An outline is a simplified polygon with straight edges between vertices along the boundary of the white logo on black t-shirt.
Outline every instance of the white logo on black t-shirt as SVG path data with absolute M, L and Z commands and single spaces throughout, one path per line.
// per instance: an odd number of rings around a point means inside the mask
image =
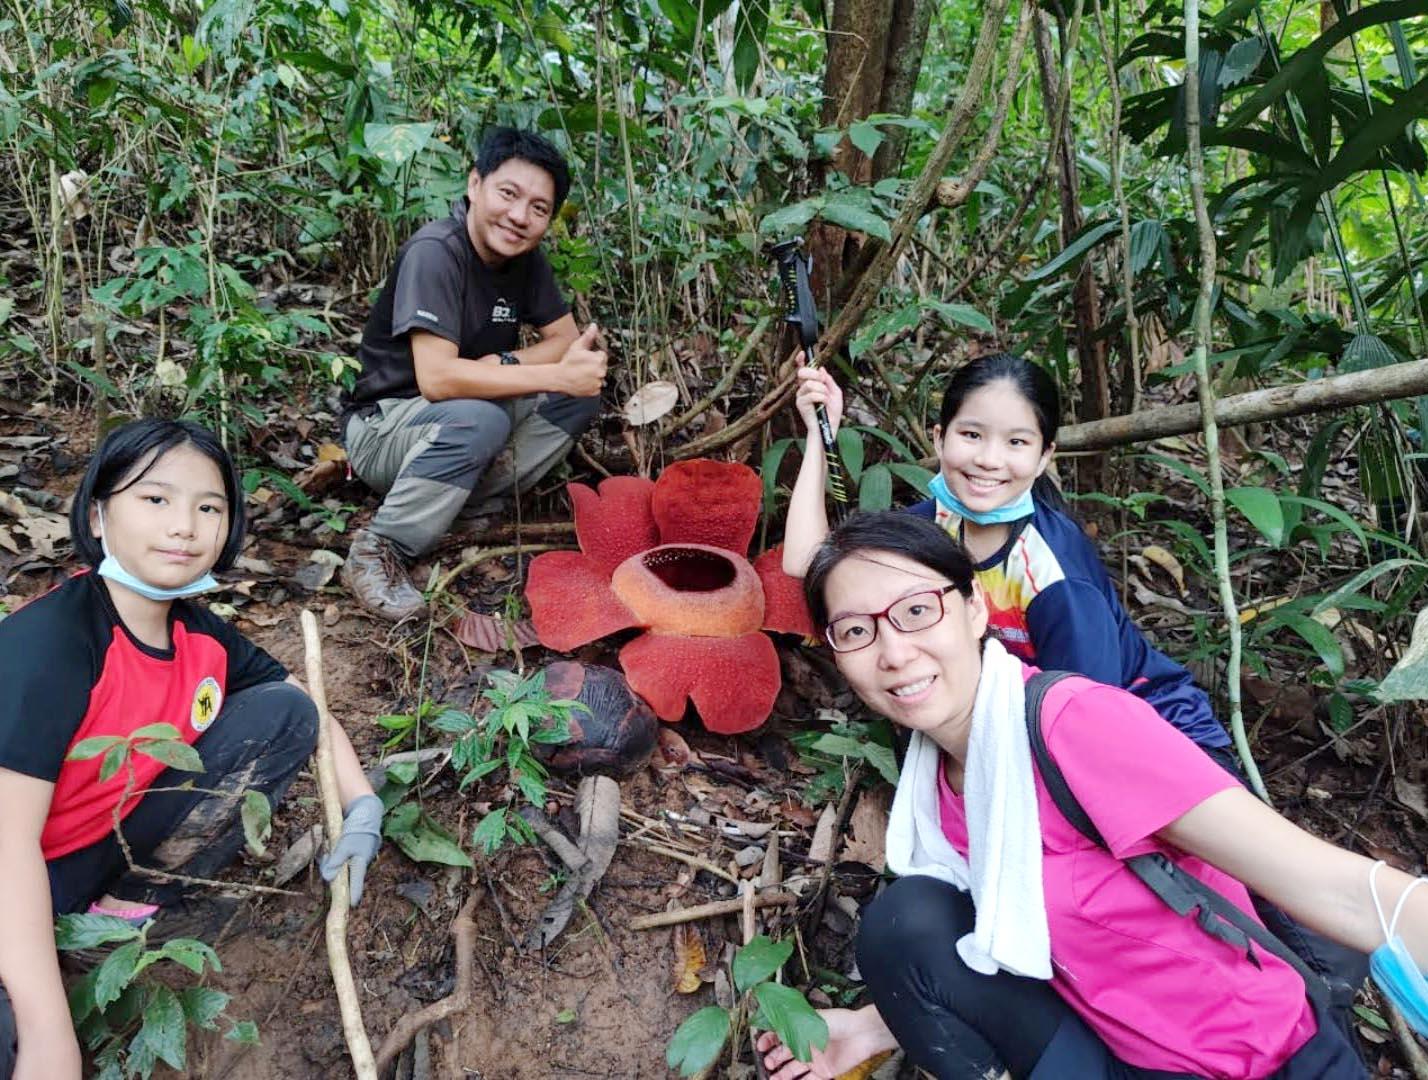
M 491 317 L 491 323 L 514 324 L 518 321 L 514 309 L 505 298 L 501 296 L 492 308 Z

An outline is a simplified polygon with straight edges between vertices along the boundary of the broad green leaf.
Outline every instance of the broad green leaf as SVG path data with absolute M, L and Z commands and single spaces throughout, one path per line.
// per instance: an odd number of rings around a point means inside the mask
M 836 438 L 839 455 L 850 479 L 856 486 L 862 474 L 864 459 L 864 448 L 862 439 L 859 433 L 851 427 L 843 427 L 838 432 Z
M 204 768 L 200 755 L 191 745 L 175 740 L 162 740 L 140 743 L 134 746 L 134 752 L 153 758 L 170 767 L 183 771 L 199 773 L 203 772 Z
M 1279 547 L 1283 544 L 1285 523 L 1282 508 L 1277 496 L 1270 490 L 1259 487 L 1239 487 L 1225 490 L 1225 496 L 1229 503 L 1239 510 L 1273 547 Z
M 259 1041 L 259 1031 L 255 1022 L 246 1020 L 237 1023 L 225 1035 L 225 1039 L 247 1045 L 256 1045 Z
M 1242 82 L 1254 72 L 1265 52 L 1264 42 L 1257 37 L 1250 37 L 1235 43 L 1228 51 L 1218 77 L 1219 85 L 1223 88 L 1230 88 Z
M 984 314 L 971 305 L 962 303 L 937 301 L 933 299 L 924 299 L 921 303 L 922 307 L 937 312 L 948 324 L 966 326 L 987 334 L 996 334 L 995 326 Z
M 796 443 L 793 438 L 783 438 L 772 443 L 764 453 L 759 469 L 763 487 L 763 498 L 764 514 L 771 514 L 774 508 L 778 473 L 788 449 Z
M 115 775 L 124 765 L 128 759 L 130 747 L 128 743 L 123 742 L 110 748 L 105 754 L 100 766 L 98 777 L 99 783 L 105 783 Z
M 823 207 L 819 215 L 823 219 L 844 228 L 861 232 L 887 242 L 891 242 L 891 232 L 887 221 L 869 208 L 847 201 L 829 200 Z
M 469 868 L 474 865 L 470 857 L 461 850 L 454 837 L 428 815 L 416 803 L 406 803 L 386 817 L 383 828 L 384 835 L 395 842 L 408 857 L 419 862 L 429 862 Z
M 176 938 L 164 943 L 154 954 L 157 960 L 168 960 L 178 964 L 197 975 L 203 975 L 206 966 L 221 973 L 222 964 L 215 950 L 205 942 L 192 938 Z
M 66 760 L 75 761 L 89 760 L 104 753 L 117 745 L 122 746 L 126 740 L 118 736 L 97 736 L 84 739 L 74 745 L 66 756 Z
M 1342 733 L 1352 726 L 1354 717 L 1352 703 L 1341 693 L 1336 691 L 1329 697 L 1328 706 L 1330 725 L 1331 729 L 1337 733 Z
M 918 325 L 922 315 L 921 307 L 917 304 L 908 304 L 898 308 L 874 321 L 858 333 L 849 345 L 849 353 L 853 359 L 857 359 L 875 345 L 883 336 L 897 334 Z
M 856 148 L 869 157 L 873 156 L 885 138 L 884 134 L 874 122 L 864 120 L 853 124 L 849 129 L 848 133 L 850 140 Z
M 1043 280 L 1055 274 L 1083 256 L 1093 247 L 1113 234 L 1118 232 L 1120 227 L 1119 221 L 1107 221 L 1087 227 L 1050 261 L 1026 275 L 1024 281 L 1033 282 Z
M 756 1026 L 775 1031 L 781 1040 L 794 1054 L 797 1059 L 804 1062 L 810 1062 L 813 1048 L 822 1049 L 827 1046 L 829 1034 L 826 1022 L 809 1004 L 799 991 L 776 983 L 766 982 L 754 987 L 754 995 L 759 1005 L 759 1011 Z
M 893 475 L 916 490 L 920 496 L 926 497 L 929 493 L 929 485 L 936 473 L 921 466 L 902 462 L 890 462 L 886 465 Z
M 714 1063 L 723 1048 L 729 1032 L 729 1015 L 725 1009 L 715 1006 L 707 1006 L 690 1015 L 676 1030 L 667 1049 L 666 1060 L 669 1067 L 678 1070 L 682 1077 L 691 1077 L 702 1072 Z
M 760 223 L 759 231 L 777 237 L 786 236 L 798 231 L 818 214 L 824 203 L 822 196 L 808 199 L 780 209 L 765 216 Z
M 1355 538 L 1364 550 L 1368 550 L 1368 541 L 1363 527 L 1348 514 L 1340 508 L 1322 500 L 1294 495 L 1279 495 L 1280 503 L 1291 507 L 1312 509 L 1342 524 Z
M 508 829 L 508 814 L 506 808 L 499 808 L 486 815 L 473 831 L 472 841 L 475 846 L 488 855 L 499 849 L 506 840 Z
M 1428 700 L 1428 608 L 1420 611 L 1416 617 L 1409 647 L 1379 685 L 1374 694 L 1380 702 L 1388 703 L 1409 700 Z
M 1397 363 L 1399 358 L 1391 347 L 1378 335 L 1362 332 L 1354 335 L 1343 351 L 1340 367 L 1342 371 L 1349 372 L 1381 367 Z
M 217 1019 L 224 1011 L 230 1000 L 230 996 L 224 992 L 208 987 L 188 987 L 177 992 L 185 1015 L 189 1022 L 204 1030 L 215 1030 L 217 1026 Z
M 892 474 L 886 464 L 880 463 L 868 468 L 864 473 L 858 486 L 858 495 L 859 507 L 866 511 L 888 510 L 892 504 Z
M 732 966 L 732 972 L 736 988 L 740 992 L 746 991 L 756 984 L 773 976 L 792 955 L 793 943 L 789 940 L 775 942 L 761 933 L 736 952 Z
M 98 1017 L 94 997 L 94 988 L 98 973 L 97 969 L 92 969 L 71 984 L 67 992 L 67 999 L 73 1024 L 78 1028 L 92 1015 Z M 85 1034 L 81 1031 L 81 1037 Z
M 260 791 L 248 790 L 244 794 L 240 812 L 242 826 L 246 845 L 251 852 L 260 857 L 266 854 L 265 842 L 271 832 L 272 807 L 266 795 Z
M 1163 225 L 1159 220 L 1149 219 L 1135 222 L 1131 229 L 1131 261 L 1133 274 L 1141 274 L 1149 265 L 1160 249 L 1161 244 L 1167 239 Z
M 1345 662 L 1341 646 L 1330 629 L 1314 619 L 1301 615 L 1290 614 L 1284 616 L 1277 620 L 1293 631 L 1314 649 L 1329 672 L 1336 681 L 1343 679 Z
M 864 756 L 867 761 L 874 766 L 882 777 L 889 783 L 896 786 L 899 779 L 899 771 L 894 752 L 891 748 L 878 743 L 868 742 L 864 748 Z
M 153 987 L 143 1014 L 142 1037 L 158 1058 L 171 1067 L 180 1071 L 185 1068 L 187 1034 L 182 1006 L 174 991 L 166 986 L 158 985 Z
M 168 740 L 181 740 L 182 735 L 178 728 L 168 723 L 154 723 L 140 727 L 129 735 L 130 741 L 151 739 Z
M 114 1002 L 132 981 L 143 949 L 143 942 L 134 939 L 119 946 L 105 958 L 98 970 L 94 993 L 96 1007 L 102 1010 Z
M 435 127 L 434 121 L 417 123 L 385 124 L 369 123 L 364 125 L 363 134 L 364 145 L 371 154 L 386 164 L 395 168 L 407 163 L 425 148 L 430 140 Z
M 113 916 L 83 913 L 59 915 L 55 923 L 55 934 L 56 948 L 62 951 L 69 951 L 92 948 L 113 943 L 134 940 L 140 936 L 140 930 L 127 921 Z

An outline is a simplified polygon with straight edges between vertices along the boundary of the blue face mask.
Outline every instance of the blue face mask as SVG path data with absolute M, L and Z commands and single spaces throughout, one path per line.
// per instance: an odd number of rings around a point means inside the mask
M 1370 888 L 1386 942 L 1370 953 L 1370 972 L 1373 980 L 1419 1035 L 1428 1036 L 1428 982 L 1401 938 L 1395 935 L 1396 925 L 1407 897 L 1424 879 L 1415 880 L 1404 892 L 1395 907 L 1391 920 L 1385 921 L 1383 909 L 1376 890 L 1376 875 L 1383 862 L 1379 860 L 1370 871 Z
M 973 511 L 952 493 L 943 476 L 938 473 L 929 484 L 929 490 L 938 503 L 959 516 L 980 525 L 1002 524 L 1018 520 L 1032 515 L 1035 509 L 1030 487 L 1012 502 L 988 511 Z
M 219 588 L 219 584 L 209 571 L 205 571 L 200 577 L 187 585 L 174 588 L 163 588 L 151 585 L 129 572 L 108 549 L 105 537 L 104 517 L 102 504 L 96 504 L 100 527 L 100 540 L 104 556 L 95 573 L 149 599 L 161 602 L 193 596 Z

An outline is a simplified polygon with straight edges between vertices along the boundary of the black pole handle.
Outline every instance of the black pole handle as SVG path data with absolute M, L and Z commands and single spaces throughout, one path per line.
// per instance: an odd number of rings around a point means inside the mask
M 784 307 L 783 321 L 794 326 L 798 333 L 807 367 L 818 367 L 818 360 L 815 350 L 819 332 L 816 309 L 810 283 L 811 257 L 803 249 L 801 235 L 772 246 L 772 254 L 776 262 Z M 846 512 L 848 497 L 841 462 L 836 449 L 835 439 L 826 409 L 820 404 L 816 409 L 816 419 L 825 457 L 830 492 L 834 500 L 834 518 L 840 521 Z

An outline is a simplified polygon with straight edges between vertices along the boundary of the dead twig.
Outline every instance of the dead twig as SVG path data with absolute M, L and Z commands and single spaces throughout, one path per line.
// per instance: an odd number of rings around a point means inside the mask
M 343 866 L 331 883 L 329 908 L 326 921 L 326 941 L 329 964 L 339 1005 L 347 1045 L 358 1080 L 377 1080 L 378 1072 L 373 1060 L 370 1042 L 362 1019 L 360 1003 L 347 949 L 347 924 L 350 899 L 348 868 Z M 319 715 L 316 767 L 327 835 L 334 847 L 340 838 L 342 827 L 342 812 L 329 726 L 333 723 L 328 709 L 322 665 L 321 642 L 317 619 L 310 610 L 304 609 L 300 617 L 303 636 L 308 684 Z
M 1393 1033 L 1416 1080 L 1428 1080 L 1428 1057 L 1418 1042 L 1414 1034 L 1399 1011 L 1390 1001 L 1384 1000 L 1383 1005 Z
M 729 914 L 743 913 L 747 901 L 742 897 L 712 902 L 688 908 L 635 917 L 628 925 L 631 930 L 645 930 L 686 923 Z M 784 890 L 753 894 L 752 907 L 759 909 L 796 903 L 799 899 L 796 894 Z
M 516 543 L 509 546 L 479 549 L 470 555 L 464 557 L 453 569 L 442 576 L 431 591 L 432 595 L 438 595 L 446 589 L 453 580 L 484 562 L 511 555 L 521 555 L 569 548 L 570 545 L 552 544 L 524 544 Z
M 415 1012 L 403 1015 L 384 1039 L 376 1058 L 376 1069 L 382 1074 L 421 1030 L 468 1008 L 474 993 L 474 963 L 476 931 L 474 921 L 474 911 L 482 893 L 478 888 L 467 899 L 453 921 L 451 931 L 455 949 L 455 988 L 451 994 Z
M 826 903 L 839 840 L 846 829 L 853 807 L 858 786 L 864 772 L 863 763 L 859 762 L 850 770 L 838 810 L 833 831 L 833 841 L 828 860 L 824 865 L 813 899 L 807 911 L 806 925 L 808 937 L 812 937 L 821 922 Z

